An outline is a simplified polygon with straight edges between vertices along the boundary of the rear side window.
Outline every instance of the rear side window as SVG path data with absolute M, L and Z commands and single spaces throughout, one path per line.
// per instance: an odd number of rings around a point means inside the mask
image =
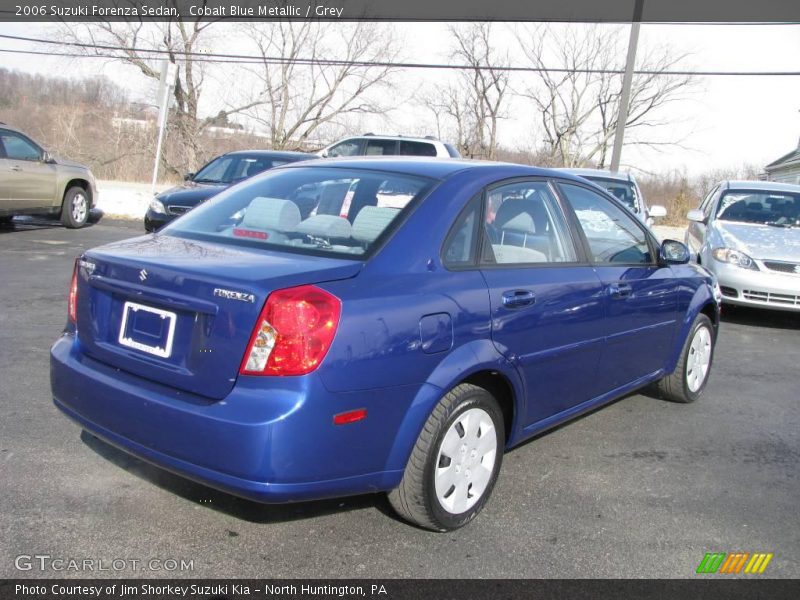
M 434 183 L 429 179 L 370 170 L 317 167 L 298 167 L 267 172 L 239 186 L 227 190 L 162 230 L 165 234 L 233 245 L 254 246 L 283 251 L 321 254 L 345 255 L 352 258 L 364 255 L 389 232 L 413 201 L 424 196 Z
M 395 155 L 397 150 L 397 142 L 393 140 L 368 140 L 367 142 L 365 154 L 369 156 Z
M 482 264 L 538 264 L 572 262 L 576 261 L 575 251 L 562 214 L 548 184 L 541 181 L 527 181 L 507 184 L 488 190 L 485 196 L 483 225 Z
M 426 156 L 435 157 L 437 154 L 435 146 L 429 143 L 412 141 L 400 141 L 400 155 Z
M 652 256 L 646 235 L 631 215 L 602 196 L 589 189 L 572 184 L 560 183 L 560 186 L 573 209 L 587 240 L 592 258 L 598 263 L 648 264 L 652 263 Z

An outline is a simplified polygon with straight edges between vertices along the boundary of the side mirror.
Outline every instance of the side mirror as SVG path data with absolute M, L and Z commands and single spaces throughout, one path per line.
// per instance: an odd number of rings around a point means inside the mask
M 661 205 L 652 205 L 649 210 L 649 216 L 653 218 L 667 217 L 667 211 L 665 207 Z
M 689 262 L 690 258 L 690 252 L 687 246 L 681 242 L 669 239 L 665 239 L 660 246 L 659 256 L 663 264 L 685 264 Z
M 43 163 L 50 164 L 54 164 L 56 163 L 55 159 L 52 154 L 48 151 L 44 150 L 46 151 L 43 151 L 41 159 Z
M 323 150 L 320 154 L 320 157 L 325 158 L 327 158 L 329 155 L 327 150 Z
M 694 222 L 703 223 L 707 222 L 705 216 L 701 210 L 697 209 L 693 209 L 687 212 L 687 219 Z
M 184 175 L 184 181 L 190 181 L 194 177 L 195 173 L 193 172 L 189 172 Z

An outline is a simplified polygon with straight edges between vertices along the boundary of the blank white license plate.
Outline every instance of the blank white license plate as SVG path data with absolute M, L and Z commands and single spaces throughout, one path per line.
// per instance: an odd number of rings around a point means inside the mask
M 176 320 L 176 313 L 128 301 L 124 305 L 118 340 L 120 344 L 146 353 L 165 358 L 171 356 Z

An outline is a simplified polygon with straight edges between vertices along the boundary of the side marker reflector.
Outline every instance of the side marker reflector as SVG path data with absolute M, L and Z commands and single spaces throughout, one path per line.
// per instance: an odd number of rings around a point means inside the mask
M 334 425 L 342 425 L 360 421 L 366 418 L 367 412 L 365 408 L 355 410 L 341 413 L 334 415 L 333 420 Z

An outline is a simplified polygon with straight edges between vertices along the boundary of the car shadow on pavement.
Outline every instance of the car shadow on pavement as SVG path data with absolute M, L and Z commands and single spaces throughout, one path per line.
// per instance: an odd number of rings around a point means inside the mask
M 792 330 L 800 330 L 800 312 L 795 312 L 726 305 L 722 308 L 721 319 L 723 326 L 727 323 L 757 327 Z
M 30 220 L 20 221 L 18 220 L 12 223 L 0 223 L 0 234 L 17 233 L 27 231 L 36 231 L 44 229 L 64 229 L 64 227 L 59 221 L 45 220 Z
M 288 504 L 264 504 L 237 497 L 182 477 L 150 464 L 124 452 L 84 430 L 81 433 L 81 441 L 98 455 L 128 472 L 171 493 L 200 505 L 252 523 L 264 523 L 283 522 L 318 517 L 341 512 L 373 508 L 395 519 L 398 518 L 389 505 L 384 494 L 370 494 L 325 500 L 300 502 Z

